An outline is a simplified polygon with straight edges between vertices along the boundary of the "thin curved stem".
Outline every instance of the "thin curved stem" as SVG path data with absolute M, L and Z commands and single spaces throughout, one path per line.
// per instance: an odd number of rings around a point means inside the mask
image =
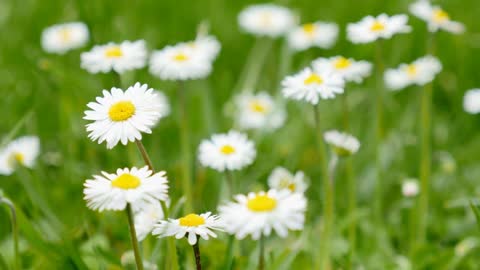
M 195 245 L 193 245 L 193 247 L 195 258 L 196 266 L 196 270 L 200 270 L 202 269 L 201 264 L 201 258 L 200 254 L 199 243 L 198 238 L 197 241 Z
M 2 203 L 8 206 L 10 210 L 11 214 L 11 221 L 13 240 L 14 250 L 13 248 L 14 254 L 14 269 L 20 270 L 21 266 L 19 250 L 18 244 L 19 240 L 19 236 L 17 218 L 15 207 L 13 203 L 13 202 L 6 198 L 2 197 L 1 199 L 0 197 L 0 203 Z
M 137 268 L 139 270 L 143 270 L 143 262 L 140 253 L 139 244 L 137 239 L 134 221 L 132 209 L 130 204 L 127 204 L 127 206 L 126 211 L 129 224 L 130 231 L 130 235 L 133 249 Z

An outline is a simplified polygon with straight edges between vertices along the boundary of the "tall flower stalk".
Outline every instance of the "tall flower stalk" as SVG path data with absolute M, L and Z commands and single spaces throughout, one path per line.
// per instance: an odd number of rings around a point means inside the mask
M 13 241 L 14 266 L 14 269 L 19 270 L 21 269 L 21 263 L 19 251 L 19 233 L 17 220 L 17 216 L 14 203 L 10 200 L 9 199 L 4 197 L 0 194 L 0 204 L 4 204 L 9 208 L 11 215 L 11 222 Z
M 199 246 L 199 242 L 198 241 L 191 247 L 193 247 L 195 258 L 196 266 L 196 270 L 200 270 L 202 269 L 201 262 L 201 258 Z
M 382 203 L 383 187 L 382 179 L 383 175 L 382 152 L 384 131 L 383 128 L 384 94 L 383 74 L 385 69 L 383 59 L 383 42 L 379 39 L 376 43 L 376 72 L 377 74 L 375 92 L 376 97 L 375 126 L 375 136 L 376 152 L 375 156 L 376 164 L 375 192 L 374 211 L 375 220 L 377 225 L 381 224 L 382 220 L 383 207 Z
M 126 212 L 129 224 L 129 228 L 132 245 L 134 253 L 137 270 L 144 270 L 143 263 L 140 253 L 139 243 L 137 239 L 134 221 L 134 218 L 130 203 L 129 205 L 127 203 Z
M 188 126 L 188 120 L 186 108 L 186 104 L 185 81 L 179 81 L 178 86 L 178 94 L 179 114 L 181 147 L 182 159 L 183 159 L 182 174 L 183 187 L 186 199 L 185 206 L 185 212 L 192 212 L 193 210 L 192 176 L 191 172 L 192 168 L 191 162 L 190 147 L 190 142 Z

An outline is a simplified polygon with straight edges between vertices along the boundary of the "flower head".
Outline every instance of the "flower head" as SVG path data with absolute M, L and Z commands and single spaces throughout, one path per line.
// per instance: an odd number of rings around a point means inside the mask
M 160 117 L 162 117 L 161 113 L 163 104 L 159 103 L 159 100 L 154 91 L 145 84 L 136 83 L 135 85 L 130 87 L 125 91 L 118 88 L 113 88 L 109 91 L 103 90 L 103 97 L 97 97 L 95 102 L 91 102 L 86 105 L 92 110 L 85 111 L 84 119 L 94 121 L 86 125 L 89 138 L 94 141 L 98 140 L 98 143 L 107 142 L 107 148 L 111 149 L 120 142 L 125 145 L 130 141 L 141 140 L 142 136 L 141 133 L 151 133 L 151 129 L 158 121 Z
M 253 142 L 249 140 L 245 134 L 235 131 L 230 131 L 225 134 L 216 134 L 211 137 L 211 139 L 202 141 L 199 147 L 198 159 L 203 166 L 209 167 L 219 171 L 232 170 L 238 170 L 253 163 L 256 155 L 255 147 Z
M 307 187 L 305 180 L 305 174 L 301 171 L 296 172 L 294 175 L 286 169 L 282 167 L 276 167 L 272 172 L 268 178 L 268 184 L 270 188 L 278 190 L 288 190 L 292 192 L 300 193 L 304 193 Z
M 349 156 L 356 153 L 360 147 L 360 143 L 358 139 L 349 134 L 340 132 L 336 130 L 326 131 L 324 135 L 324 138 L 327 143 L 332 146 L 334 152 L 339 156 Z
M 468 113 L 472 114 L 476 114 L 480 113 L 480 89 L 471 89 L 465 93 L 463 100 L 463 104 L 464 110 Z
M 268 129 L 272 130 L 280 127 L 284 124 L 286 116 L 285 110 L 277 104 L 269 94 L 265 92 L 260 92 L 256 94 L 244 93 L 236 97 L 235 101 L 237 109 L 236 116 L 236 121 L 241 129 Z
M 418 1 L 410 5 L 409 9 L 412 14 L 417 17 L 427 22 L 429 31 L 431 32 L 435 32 L 441 29 L 449 32 L 458 34 L 464 32 L 465 28 L 463 24 L 455 21 L 451 20 L 450 15 L 439 6 L 432 6 L 428 0 L 418 0 Z
M 0 175 L 9 175 L 13 173 L 17 167 L 22 166 L 29 168 L 32 168 L 35 164 L 35 162 L 39 154 L 40 148 L 39 138 L 35 136 L 24 136 L 12 141 L 8 144 L 2 149 L 0 149 Z
M 294 17 L 291 11 L 287 8 L 272 4 L 260 4 L 258 5 L 252 5 L 242 10 L 238 17 L 238 21 L 241 28 L 246 32 L 259 36 L 266 36 L 274 38 L 284 35 L 291 29 L 294 24 Z
M 347 36 L 350 41 L 354 43 L 369 43 L 375 41 L 379 39 L 390 39 L 394 35 L 398 33 L 406 33 L 411 31 L 411 27 L 407 25 L 408 19 L 408 15 L 395 15 L 390 17 L 386 14 L 382 14 L 376 17 L 370 16 L 365 17 L 360 21 L 356 23 L 352 23 L 347 26 Z
M 200 48 L 196 48 L 195 46 L 188 43 L 181 43 L 173 46 L 168 46 L 161 50 L 153 52 L 152 56 L 151 56 L 149 69 L 151 74 L 158 77 L 163 80 L 189 80 L 205 78 L 211 73 L 212 67 L 213 53 L 214 55 L 213 49 L 205 49 L 205 45 Z
M 282 92 L 285 97 L 297 100 L 304 100 L 315 105 L 319 102 L 320 99 L 332 99 L 338 94 L 344 93 L 344 81 L 341 76 L 329 70 L 321 70 L 306 68 L 304 70 L 294 75 L 286 77 L 282 82 Z
M 309 23 L 299 26 L 295 28 L 290 32 L 288 36 L 288 40 L 289 46 L 293 49 L 298 51 L 305 50 L 312 47 L 318 47 L 326 49 L 331 48 L 335 43 L 337 39 L 339 30 L 337 24 L 333 23 L 321 22 L 315 22 L 313 23 Z
M 357 61 L 350 58 L 346 58 L 342 56 L 337 56 L 329 58 L 319 58 L 313 61 L 312 65 L 315 70 L 331 70 L 335 73 L 339 74 L 345 81 L 352 81 L 357 83 L 361 83 L 365 77 L 368 77 L 371 73 L 372 68 L 372 64 L 366 61 Z
M 175 238 L 180 239 L 186 236 L 190 245 L 196 245 L 198 236 L 207 241 L 210 237 L 216 238 L 217 236 L 212 230 L 218 230 L 223 231 L 223 223 L 217 215 L 213 215 L 209 212 L 199 215 L 192 213 L 178 219 L 170 219 L 167 221 L 160 221 L 155 227 L 153 234 L 159 237 L 164 237 L 175 236 Z
M 402 192 L 403 196 L 408 197 L 412 197 L 417 196 L 420 190 L 418 182 L 416 179 L 406 179 L 402 184 Z
M 85 180 L 84 189 L 84 198 L 87 202 L 87 206 L 93 210 L 97 210 L 101 212 L 105 210 L 124 210 L 129 202 L 135 210 L 140 210 L 146 204 L 152 204 L 159 200 L 165 201 L 168 197 L 167 193 L 168 189 L 166 174 L 164 171 L 153 173 L 146 166 L 139 169 L 135 167 L 131 168 L 117 169 L 116 173 L 112 173 L 102 172 L 102 175 L 94 175 L 92 179 Z
M 94 46 L 92 50 L 81 54 L 81 67 L 92 73 L 100 73 L 98 72 L 107 73 L 113 71 L 121 74 L 126 71 L 143 68 L 146 64 L 147 56 L 147 51 L 144 39 L 132 42 L 130 41 L 125 41 L 119 44 L 113 43 L 109 43 L 105 45 L 100 45 Z
M 435 77 L 442 69 L 442 65 L 438 59 L 432 56 L 426 56 L 421 58 L 420 58 L 409 64 L 401 64 L 398 68 L 394 69 L 388 69 L 385 73 L 384 77 L 387 87 L 393 90 L 399 90 L 411 85 L 424 85 L 428 83 L 432 82 Z
M 255 240 L 259 239 L 261 235 L 269 236 L 273 229 L 280 237 L 286 237 L 289 230 L 300 230 L 303 228 L 307 203 L 305 197 L 299 193 L 293 193 L 287 190 L 276 190 L 272 189 L 267 192 L 251 193 L 247 195 L 236 195 L 234 201 L 219 207 L 220 215 L 224 221 L 227 232 L 235 235 L 238 239 L 242 239 L 249 235 Z
M 43 30 L 41 40 L 42 47 L 46 52 L 59 54 L 63 54 L 70 50 L 79 48 L 83 46 L 88 42 L 89 36 L 89 32 L 87 27 L 84 23 L 80 22 L 70 22 L 72 23 L 57 24 L 49 27 Z
M 221 45 L 219 41 L 214 36 L 208 35 L 202 35 L 197 37 L 194 41 L 186 42 L 185 44 L 191 48 L 192 50 L 197 51 L 198 54 L 203 55 L 208 59 L 211 61 L 215 60 L 219 53 L 221 49 Z
M 154 202 L 142 205 L 141 209 L 135 213 L 134 220 L 137 237 L 139 241 L 143 240 L 151 233 L 154 228 L 154 225 L 161 221 L 165 217 L 160 204 L 158 201 L 154 201 Z

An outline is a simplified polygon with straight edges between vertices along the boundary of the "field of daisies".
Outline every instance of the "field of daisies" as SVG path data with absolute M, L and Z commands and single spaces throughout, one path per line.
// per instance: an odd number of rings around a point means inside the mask
M 480 27 L 478 23 L 480 4 L 477 0 L 448 1 L 406 0 L 390 1 L 368 0 L 280 1 L 269 3 L 212 0 L 204 1 L 40 1 L 29 0 L 0 2 L 0 27 L 4 37 L 0 46 L 0 86 L 2 115 L 0 123 L 0 269 L 159 269 L 281 270 L 296 269 L 343 270 L 480 270 L 480 137 L 478 126 L 480 118 Z

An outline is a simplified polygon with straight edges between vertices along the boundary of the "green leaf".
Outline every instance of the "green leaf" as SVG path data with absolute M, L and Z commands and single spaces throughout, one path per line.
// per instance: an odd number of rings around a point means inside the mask
M 480 230 L 480 209 L 471 202 L 470 201 L 470 205 L 474 213 L 476 218 L 477 224 Z

